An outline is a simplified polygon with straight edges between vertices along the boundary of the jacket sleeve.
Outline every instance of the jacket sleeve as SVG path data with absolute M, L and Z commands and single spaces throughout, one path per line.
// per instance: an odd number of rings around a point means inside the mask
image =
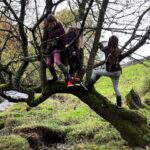
M 98 48 L 100 48 L 103 52 L 104 46 L 100 41 L 98 44 Z
M 120 48 L 119 51 L 118 60 L 120 63 L 121 59 L 121 54 L 122 52 Z
M 102 52 L 107 53 L 107 51 L 108 47 L 106 46 L 107 47 L 102 47 L 101 50 Z
M 59 22 L 58 25 L 58 37 L 60 37 L 60 40 L 64 47 L 67 43 L 67 40 L 65 32 L 63 25 Z

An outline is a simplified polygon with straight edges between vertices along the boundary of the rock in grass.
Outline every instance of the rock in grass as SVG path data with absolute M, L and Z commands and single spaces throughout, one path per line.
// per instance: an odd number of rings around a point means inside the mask
M 133 90 L 135 89 L 132 89 L 126 96 L 126 102 L 129 108 L 132 109 L 139 109 L 143 107 L 143 105 L 142 105 L 140 96 Z

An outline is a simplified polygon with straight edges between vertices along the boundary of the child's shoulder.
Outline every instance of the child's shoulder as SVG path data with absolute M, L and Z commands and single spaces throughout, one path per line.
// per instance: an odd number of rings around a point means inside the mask
M 57 22 L 57 23 L 56 27 L 59 28 L 63 28 L 63 26 L 61 22 Z

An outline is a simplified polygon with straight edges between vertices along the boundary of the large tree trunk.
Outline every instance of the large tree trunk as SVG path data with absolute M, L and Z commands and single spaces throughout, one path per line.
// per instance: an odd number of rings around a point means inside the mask
M 143 147 L 148 145 L 150 142 L 150 127 L 148 127 L 147 120 L 144 116 L 139 113 L 138 111 L 128 110 L 124 108 L 119 109 L 113 104 L 105 97 L 103 96 L 94 89 L 90 90 L 91 91 L 86 91 L 81 87 L 75 87 L 71 89 L 66 88 L 66 85 L 62 82 L 59 81 L 52 84 L 47 84 L 44 89 L 43 95 L 33 100 L 29 101 L 28 100 L 28 105 L 33 106 L 31 107 L 36 106 L 53 94 L 58 93 L 71 93 L 76 96 L 80 99 L 85 103 L 100 116 L 112 124 L 120 133 L 123 139 L 124 139 L 128 142 L 130 146 L 139 146 Z
M 98 50 L 98 44 L 100 40 L 102 29 L 102 25 L 103 27 L 105 13 L 109 2 L 109 0 L 103 0 L 102 4 L 101 5 L 101 10 L 99 11 L 98 22 L 97 20 L 97 25 L 95 33 L 95 37 L 94 38 L 92 50 L 91 49 L 90 55 L 88 61 L 86 72 L 86 82 L 88 82 L 90 80 L 91 76 L 94 63 L 95 58 Z

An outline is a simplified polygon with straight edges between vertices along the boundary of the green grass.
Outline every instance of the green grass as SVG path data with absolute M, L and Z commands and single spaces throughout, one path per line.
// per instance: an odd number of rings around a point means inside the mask
M 124 149 L 128 150 L 129 148 L 124 140 L 120 136 L 119 132 L 111 125 L 102 118 L 101 118 L 94 112 L 85 104 L 75 97 L 75 96 L 67 94 L 56 94 L 64 98 L 61 100 L 55 100 L 49 99 L 41 104 L 34 108 L 28 108 L 27 104 L 23 103 L 19 103 L 15 104 L 10 107 L 5 112 L 1 112 L 0 115 L 1 122 L 5 124 L 5 129 L 12 134 L 16 131 L 23 128 L 27 127 L 44 126 L 49 128 L 55 130 L 61 131 L 67 134 L 66 140 L 67 144 L 70 144 L 70 150 L 117 150 Z M 126 94 L 133 88 L 139 92 L 143 99 L 145 95 L 142 95 L 141 92 L 145 85 L 145 79 L 147 79 L 149 75 L 149 70 L 142 65 L 138 64 L 133 66 L 127 67 L 123 69 L 123 73 L 120 79 L 120 87 L 124 100 Z M 102 77 L 95 85 L 96 88 L 100 93 L 114 101 L 115 97 L 110 78 Z M 3 140 L 6 145 L 5 147 L 10 146 L 9 137 L 12 142 L 16 143 L 16 150 L 20 150 L 20 146 L 18 149 L 18 144 L 27 142 L 22 139 L 18 140 L 15 139 L 20 137 L 9 135 L 11 136 L 4 137 L 2 136 Z M 139 111 L 144 114 L 148 119 L 148 123 L 150 123 L 150 111 L 143 109 Z M 0 146 L 2 146 L 1 138 L 0 140 Z M 147 99 L 150 96 L 147 92 Z M 147 61 L 146 63 L 150 65 Z
M 21 136 L 15 135 L 12 135 L 8 136 L 4 136 L 0 137 L 0 150 L 29 150 L 29 144 L 26 139 L 22 138 Z

